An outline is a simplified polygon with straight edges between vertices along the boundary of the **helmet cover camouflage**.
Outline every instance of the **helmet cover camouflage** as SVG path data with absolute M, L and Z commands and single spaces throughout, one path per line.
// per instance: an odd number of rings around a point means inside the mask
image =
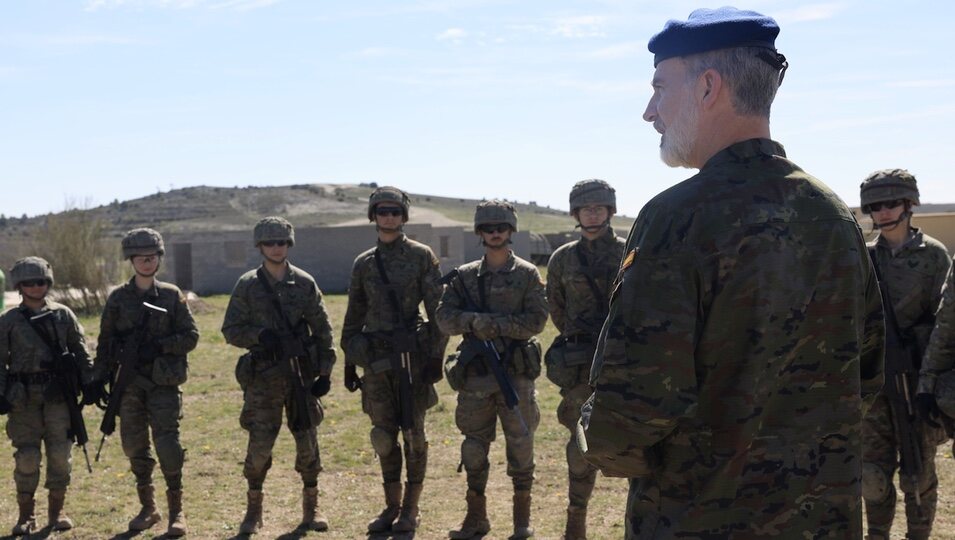
M 404 222 L 408 221 L 409 216 L 410 200 L 409 196 L 400 189 L 390 186 L 383 186 L 374 190 L 369 197 L 368 208 L 368 218 L 371 222 L 375 221 L 374 213 L 374 209 L 377 204 L 385 202 L 389 202 L 397 204 L 401 207 L 403 220 Z
M 294 229 L 291 223 L 282 217 L 275 216 L 271 216 L 262 219 L 255 225 L 253 234 L 254 238 L 254 244 L 257 248 L 261 242 L 268 241 L 287 241 L 289 246 L 294 245 Z
M 571 215 L 580 208 L 592 204 L 610 207 L 611 213 L 616 213 L 616 204 L 615 191 L 607 182 L 597 179 L 591 179 L 578 182 L 572 188 L 569 198 Z
M 505 201 L 495 200 L 483 201 L 477 205 L 474 217 L 474 229 L 477 234 L 480 225 L 489 224 L 505 223 L 511 226 L 513 232 L 518 232 L 518 220 L 516 210 L 513 205 Z
M 10 272 L 12 288 L 16 289 L 21 282 L 36 279 L 45 279 L 51 288 L 54 282 L 52 267 L 45 259 L 34 256 L 28 256 L 15 262 Z
M 885 169 L 870 174 L 863 182 L 860 187 L 861 208 L 864 213 L 869 213 L 869 205 L 873 203 L 902 199 L 910 201 L 914 206 L 919 204 L 919 192 L 916 179 L 911 173 L 904 169 Z
M 950 418 L 955 419 L 955 371 L 949 371 L 937 376 L 934 392 L 939 409 Z
M 127 232 L 122 240 L 122 250 L 123 258 L 127 259 L 137 255 L 154 255 L 152 254 L 164 255 L 164 243 L 161 234 L 150 228 L 136 228 Z

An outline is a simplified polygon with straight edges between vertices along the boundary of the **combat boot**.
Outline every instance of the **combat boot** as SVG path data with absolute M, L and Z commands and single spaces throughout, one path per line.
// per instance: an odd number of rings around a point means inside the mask
M 262 525 L 263 499 L 263 493 L 261 489 L 257 490 L 251 489 L 247 491 L 247 509 L 239 530 L 240 534 L 254 534 L 258 532 Z
M 50 490 L 48 494 L 48 522 L 53 531 L 65 531 L 73 528 L 73 522 L 64 511 L 66 489 L 58 489 L 56 490 Z
M 582 507 L 570 505 L 567 510 L 567 520 L 563 540 L 587 540 L 586 529 L 587 506 Z
M 370 533 L 376 533 L 387 532 L 392 530 L 393 523 L 399 515 L 401 509 L 402 487 L 400 482 L 389 482 L 383 484 L 386 506 L 376 518 L 368 523 L 367 530 Z
M 318 506 L 318 491 L 317 487 L 305 487 L 303 490 L 303 516 L 301 526 L 307 529 L 317 531 L 324 531 L 328 530 L 328 522 L 326 518 L 319 513 Z
M 182 508 L 182 490 L 167 490 L 166 493 L 168 509 L 168 526 L 166 534 L 167 537 L 179 537 L 186 535 L 186 523 L 184 514 Z
M 490 531 L 491 527 L 487 517 L 486 504 L 486 496 L 473 490 L 468 490 L 466 497 L 467 507 L 467 512 L 459 530 L 449 532 L 449 538 L 453 540 L 467 540 L 479 535 L 485 535 Z
M 161 516 L 156 507 L 154 496 L 154 489 L 152 484 L 137 486 L 137 491 L 141 505 L 141 510 L 129 523 L 129 529 L 132 531 L 142 531 L 148 529 L 161 520 Z
M 19 511 L 18 521 L 11 531 L 14 536 L 26 535 L 36 531 L 36 525 L 34 512 L 35 506 L 35 501 L 33 493 L 17 493 L 17 500 Z
M 530 490 L 519 490 L 514 492 L 513 501 L 513 520 L 514 532 L 510 539 L 515 540 L 530 538 L 534 535 L 534 531 L 530 524 L 530 516 L 531 494 Z
M 418 525 L 419 511 L 419 501 L 423 486 L 421 483 L 406 483 L 400 514 L 392 528 L 392 532 L 403 533 L 415 531 Z

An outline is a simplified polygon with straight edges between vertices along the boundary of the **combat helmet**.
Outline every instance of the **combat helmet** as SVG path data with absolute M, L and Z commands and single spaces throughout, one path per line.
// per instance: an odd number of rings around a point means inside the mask
M 138 228 L 130 230 L 126 233 L 122 240 L 122 253 L 125 260 L 137 255 L 150 255 L 157 254 L 161 256 L 165 254 L 163 238 L 160 233 L 150 228 Z
M 885 169 L 870 174 L 860 185 L 861 208 L 864 213 L 870 213 L 870 205 L 874 203 L 902 199 L 910 201 L 914 205 L 920 204 L 919 197 L 919 192 L 916 179 L 910 172 L 904 169 Z
M 512 204 L 508 202 L 494 199 L 495 200 L 484 201 L 478 204 L 475 211 L 474 220 L 474 230 L 477 234 L 480 226 L 486 224 L 506 223 L 512 228 L 512 232 L 518 232 L 518 220 L 516 210 Z
M 257 248 L 262 242 L 269 241 L 286 241 L 290 247 L 294 244 L 294 229 L 291 223 L 284 218 L 276 216 L 270 216 L 260 220 L 255 226 L 253 232 L 254 240 L 254 244 Z
M 52 267 L 45 259 L 35 256 L 28 256 L 15 262 L 10 272 L 12 288 L 16 289 L 21 282 L 36 279 L 45 279 L 51 288 L 54 282 Z
M 375 221 L 374 210 L 376 205 L 383 202 L 390 202 L 398 204 L 402 210 L 402 214 L 403 222 L 407 222 L 409 218 L 410 198 L 406 193 L 396 187 L 388 186 L 383 186 L 374 190 L 369 197 L 367 216 L 370 222 Z
M 569 198 L 570 206 L 570 213 L 573 214 L 580 208 L 592 204 L 610 207 L 611 213 L 616 213 L 616 205 L 615 190 L 605 181 L 598 179 L 588 179 L 576 183 L 571 190 Z

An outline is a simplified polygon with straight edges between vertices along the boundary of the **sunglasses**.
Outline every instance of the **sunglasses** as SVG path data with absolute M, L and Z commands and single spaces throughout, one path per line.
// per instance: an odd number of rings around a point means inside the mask
M 375 207 L 375 214 L 378 216 L 390 216 L 395 217 L 400 216 L 404 213 L 401 208 L 393 207 Z
M 33 279 L 31 280 L 25 280 L 20 282 L 20 285 L 24 287 L 39 287 L 48 285 L 48 281 L 44 279 Z
M 898 199 L 895 200 L 873 203 L 869 205 L 870 212 L 875 212 L 879 211 L 884 208 L 889 209 L 893 209 L 898 207 L 904 204 L 904 200 Z
M 261 244 L 267 247 L 275 247 L 284 246 L 288 245 L 288 241 L 284 240 L 270 240 L 268 241 L 262 241 Z
M 506 231 L 510 230 L 510 226 L 506 223 L 499 223 L 495 224 L 484 224 L 479 226 L 478 229 L 480 232 L 489 234 L 496 233 L 502 233 Z

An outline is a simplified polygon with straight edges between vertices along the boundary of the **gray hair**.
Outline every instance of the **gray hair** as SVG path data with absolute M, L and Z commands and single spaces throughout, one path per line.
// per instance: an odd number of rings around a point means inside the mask
M 717 71 L 731 90 L 732 103 L 735 110 L 739 115 L 769 117 L 771 106 L 779 86 L 779 71 L 757 55 L 767 49 L 756 47 L 735 47 L 704 52 L 684 57 L 688 78 L 695 78 L 708 69 Z

